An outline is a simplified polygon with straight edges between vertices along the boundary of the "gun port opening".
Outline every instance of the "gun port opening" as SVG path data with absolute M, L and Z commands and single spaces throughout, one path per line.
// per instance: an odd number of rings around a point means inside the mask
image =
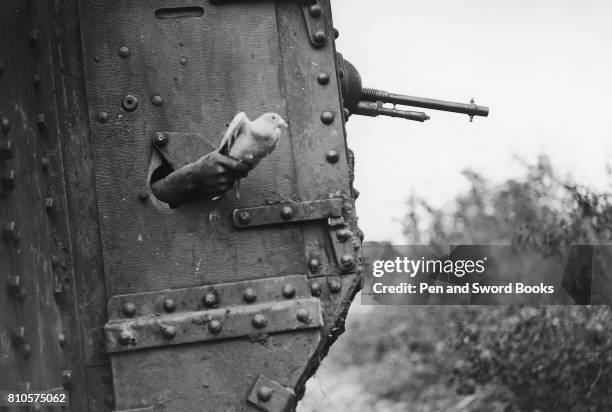
M 203 7 L 176 7 L 174 8 L 161 8 L 156 10 L 155 13 L 156 18 L 161 19 L 174 19 L 178 18 L 201 17 L 204 13 Z

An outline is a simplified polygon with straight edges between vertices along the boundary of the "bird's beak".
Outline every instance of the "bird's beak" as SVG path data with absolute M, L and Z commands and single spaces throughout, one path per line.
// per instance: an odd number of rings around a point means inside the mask
M 284 119 L 279 119 L 281 120 L 280 122 L 280 126 L 287 128 L 288 128 L 288 124 L 287 123 Z

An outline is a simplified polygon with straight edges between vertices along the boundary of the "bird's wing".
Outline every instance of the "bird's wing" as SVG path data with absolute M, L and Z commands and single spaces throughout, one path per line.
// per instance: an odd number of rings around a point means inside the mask
M 237 137 L 244 126 L 249 120 L 245 112 L 237 113 L 228 127 L 224 135 L 220 144 L 219 149 L 220 153 L 227 155 L 233 143 Z

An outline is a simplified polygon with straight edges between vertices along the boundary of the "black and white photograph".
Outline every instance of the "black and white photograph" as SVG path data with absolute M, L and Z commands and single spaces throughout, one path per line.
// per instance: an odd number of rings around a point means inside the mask
M 601 0 L 484 1 L 328 0 L 2 0 L 0 8 L 0 411 L 157 412 L 609 412 L 612 408 L 612 118 L 608 112 L 612 90 L 612 2 Z

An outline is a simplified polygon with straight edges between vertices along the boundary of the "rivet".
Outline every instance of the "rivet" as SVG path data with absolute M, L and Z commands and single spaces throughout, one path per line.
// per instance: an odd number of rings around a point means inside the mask
M 345 229 L 338 230 L 336 234 L 337 239 L 341 242 L 345 242 L 346 241 L 351 237 L 351 233 L 350 230 L 345 228 Z
M 132 344 L 136 341 L 131 331 L 124 329 L 122 330 L 121 330 L 118 337 L 118 342 L 122 345 L 126 346 L 124 345 Z
M 213 292 L 208 292 L 202 299 L 203 305 L 209 308 L 215 307 L 218 305 L 219 301 L 217 294 Z
M 25 288 L 23 287 L 21 287 L 17 296 L 20 302 L 22 302 L 26 299 L 27 293 Z
M 187 63 L 188 62 L 186 57 L 181 57 L 179 61 L 181 65 L 186 65 Z
M 108 113 L 104 111 L 100 111 L 97 115 L 97 119 L 99 123 L 105 123 L 107 122 L 109 117 Z
M 319 84 L 323 85 L 327 85 L 328 84 L 330 79 L 329 74 L 328 74 L 324 72 L 320 72 L 317 76 L 317 80 Z
M 2 142 L 0 144 L 0 158 L 7 160 L 13 159 L 14 155 L 14 148 L 13 144 L 11 140 L 6 140 L 8 141 Z
M 249 288 L 244 291 L 243 296 L 244 301 L 248 303 L 252 303 L 257 299 L 257 295 L 255 290 L 253 288 Z
M 39 87 L 41 83 L 41 78 L 40 74 L 37 73 L 33 75 L 33 84 L 35 88 L 39 88 Z
M 252 218 L 251 214 L 247 211 L 240 211 L 238 215 L 238 219 L 241 224 L 247 225 L 251 222 Z
M 105 403 L 108 407 L 112 409 L 114 407 L 115 403 L 115 399 L 113 395 L 108 395 L 105 399 Z
M 72 371 L 68 369 L 69 370 L 64 370 L 62 373 L 62 385 L 65 390 L 70 390 L 72 387 Z
M 43 171 L 47 171 L 48 170 L 50 165 L 50 161 L 48 157 L 42 157 L 41 160 L 41 166 Z
M 130 53 L 130 49 L 126 46 L 122 46 L 120 47 L 119 47 L 117 52 L 120 57 L 125 57 L 129 56 Z
M 60 348 L 64 348 L 67 342 L 67 339 L 65 334 L 63 333 L 59 333 L 57 337 L 58 339 L 58 343 L 60 347 Z
M 26 330 L 24 326 L 18 326 L 20 327 L 16 327 L 11 330 L 11 338 L 14 348 L 17 348 L 25 344 L 26 342 L 25 336 Z
M 46 129 L 47 127 L 47 116 L 43 113 L 38 113 L 36 116 L 36 125 L 38 126 L 38 130 L 42 131 Z
M 340 264 L 341 268 L 345 269 L 349 269 L 353 267 L 355 263 L 354 257 L 351 255 L 347 254 L 342 256 L 340 260 Z
M 219 320 L 215 319 L 212 319 L 208 324 L 208 328 L 210 332 L 214 334 L 218 334 L 221 332 L 222 328 L 222 324 Z
M 329 281 L 329 288 L 332 293 L 337 293 L 341 291 L 342 286 L 340 282 L 341 281 L 339 281 L 335 279 L 331 279 L 333 280 Z
M 141 200 L 145 200 L 148 199 L 149 195 L 148 191 L 144 188 L 139 191 L 138 196 Z
M 61 299 L 63 292 L 63 286 L 61 282 L 57 281 L 56 280 L 54 287 L 54 296 L 57 302 L 58 300 L 58 303 Z
M 266 327 L 267 325 L 267 321 L 266 317 L 262 314 L 259 313 L 253 316 L 252 323 L 255 328 L 261 329 Z
M 27 343 L 25 343 L 21 348 L 21 353 L 24 359 L 28 360 L 30 356 L 32 351 L 31 345 Z
M 98 63 L 100 60 L 99 56 L 94 56 L 93 59 L 94 62 Z
M 53 269 L 55 269 L 59 266 L 60 262 L 60 260 L 58 256 L 54 254 L 53 253 L 50 259 L 51 263 Z
M 138 106 L 138 100 L 136 96 L 127 94 L 129 95 L 124 96 L 122 100 L 122 108 L 127 112 L 133 112 Z
M 2 177 L 2 185 L 3 189 L 8 190 L 10 190 L 15 188 L 15 172 L 14 170 L 10 170 L 6 175 Z
M 45 208 L 48 210 L 46 211 L 51 211 L 53 208 L 53 198 L 45 198 L 44 202 Z
M 321 16 L 322 14 L 322 7 L 318 4 L 314 4 L 309 7 L 309 15 L 312 17 L 317 18 Z
M 168 137 L 166 134 L 162 133 L 156 133 L 154 137 L 155 144 L 159 147 L 164 147 L 167 145 L 168 141 Z
M 313 282 L 311 285 L 311 294 L 316 297 L 320 296 L 321 294 L 321 287 L 320 283 L 316 282 Z
M 39 403 L 35 403 L 37 404 L 32 405 L 31 410 L 34 412 L 38 412 L 42 411 L 42 407 Z
M 325 124 L 329 125 L 330 124 L 334 121 L 334 114 L 331 112 L 329 111 L 325 111 L 321 113 L 321 121 Z
M 338 162 L 339 158 L 339 154 L 336 150 L 332 149 L 331 149 L 327 151 L 326 156 L 326 160 L 330 163 L 334 164 Z
M 14 245 L 18 245 L 20 241 L 20 236 L 17 229 L 16 225 L 17 224 L 13 221 L 6 224 L 4 230 L 4 237 L 6 241 L 11 241 Z
M 156 95 L 152 97 L 152 104 L 157 107 L 162 106 L 163 102 L 163 98 L 161 96 L 157 95 Z
M 7 134 L 10 129 L 11 126 L 10 121 L 8 118 L 4 117 L 2 117 L 1 122 L 0 120 L 2 130 L 4 134 Z
M 316 45 L 320 47 L 324 45 L 326 41 L 326 35 L 324 31 L 322 30 L 318 30 L 320 31 L 316 31 L 313 35 L 313 40 Z
M 307 324 L 311 324 L 312 320 L 310 313 L 307 309 L 303 308 L 301 308 L 296 312 L 296 316 L 297 320 L 301 322 Z
M 9 276 L 7 280 L 7 290 L 9 294 L 13 296 L 17 296 L 20 291 L 22 285 L 21 284 L 21 277 L 19 276 Z
M 284 206 L 281 210 L 280 215 L 283 220 L 289 220 L 293 218 L 293 210 L 292 208 L 288 206 Z
M 284 286 L 282 290 L 282 294 L 285 298 L 290 299 L 294 297 L 296 293 L 295 287 L 293 285 L 289 284 L 288 284 Z
M 127 317 L 131 317 L 135 316 L 136 312 L 136 306 L 134 303 L 130 302 L 127 302 L 123 305 L 122 310 L 123 314 Z
M 39 36 L 40 34 L 38 30 L 31 30 L 29 33 L 28 39 L 29 45 L 30 43 L 31 48 L 35 48 L 38 44 L 39 40 Z
M 311 257 L 308 262 L 308 267 L 310 272 L 314 274 L 319 272 L 320 266 L 320 260 L 316 257 Z
M 333 27 L 334 38 L 337 39 L 339 38 L 339 33 L 338 29 L 334 28 Z
M 165 338 L 170 340 L 174 338 L 176 335 L 177 331 L 175 326 L 169 325 L 166 325 L 162 326 L 162 333 Z
M 271 398 L 274 391 L 274 389 L 266 386 L 262 386 L 258 389 L 257 394 L 257 396 L 260 401 L 265 402 L 269 401 Z
M 174 312 L 176 309 L 176 302 L 174 299 L 170 298 L 166 299 L 165 299 L 163 304 L 163 308 L 165 312 L 170 313 Z

